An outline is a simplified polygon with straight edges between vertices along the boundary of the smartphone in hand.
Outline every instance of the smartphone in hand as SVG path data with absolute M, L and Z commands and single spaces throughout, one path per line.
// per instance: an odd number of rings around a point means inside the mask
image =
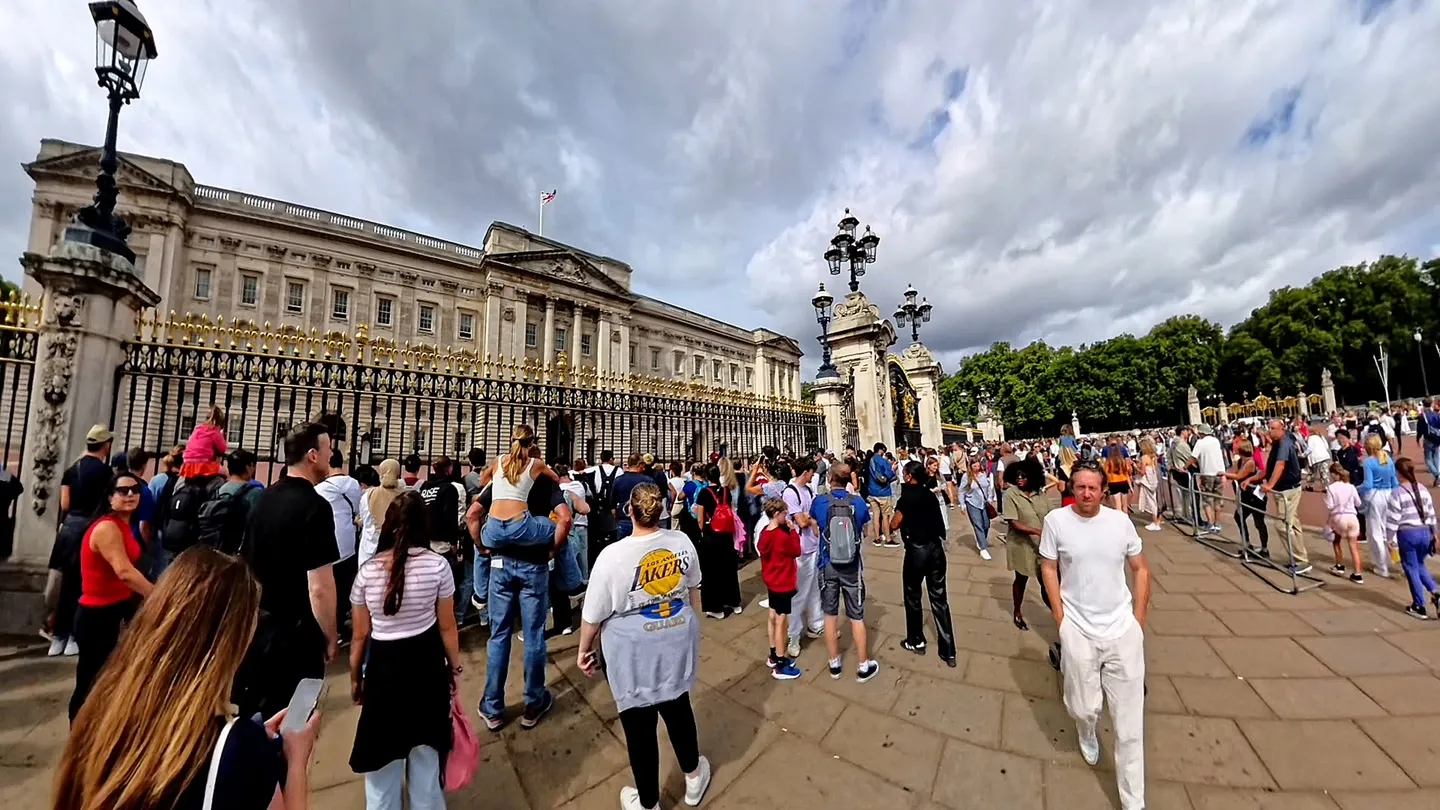
M 307 678 L 300 681 L 289 703 L 285 717 L 279 729 L 281 733 L 296 732 L 304 728 L 317 706 L 325 691 L 325 683 L 322 679 Z

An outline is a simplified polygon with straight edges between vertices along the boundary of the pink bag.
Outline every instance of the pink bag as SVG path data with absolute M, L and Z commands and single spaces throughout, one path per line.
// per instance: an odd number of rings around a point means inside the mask
M 461 703 L 457 687 L 452 683 L 451 717 L 452 729 L 452 744 L 444 766 L 444 786 L 446 791 L 451 792 L 464 788 L 471 782 L 478 767 L 481 752 L 478 737 L 464 707 Z
M 747 543 L 747 536 L 745 528 L 742 521 L 736 520 L 734 523 L 733 540 L 736 553 L 744 555 Z

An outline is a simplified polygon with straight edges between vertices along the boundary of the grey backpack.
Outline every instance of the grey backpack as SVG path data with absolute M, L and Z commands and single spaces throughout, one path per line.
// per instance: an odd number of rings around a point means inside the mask
M 847 565 L 855 562 L 858 556 L 859 536 L 854 506 L 848 493 L 838 497 L 833 492 L 828 494 L 830 500 L 824 535 L 827 543 L 829 562 L 834 565 Z

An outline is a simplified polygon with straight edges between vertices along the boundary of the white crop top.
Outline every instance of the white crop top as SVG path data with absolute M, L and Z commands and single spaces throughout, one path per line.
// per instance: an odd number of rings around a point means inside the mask
M 512 484 L 506 476 L 503 469 L 504 459 L 502 458 L 497 464 L 492 486 L 492 501 L 508 500 L 512 501 L 527 502 L 529 494 L 535 481 L 535 470 L 534 466 L 536 459 L 528 459 L 526 467 L 521 473 L 516 483 Z

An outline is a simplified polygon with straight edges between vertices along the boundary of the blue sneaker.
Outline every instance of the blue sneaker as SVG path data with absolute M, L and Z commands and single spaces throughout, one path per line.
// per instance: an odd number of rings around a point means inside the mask
M 781 659 L 777 666 L 772 670 L 772 677 L 777 680 L 791 680 L 798 679 L 802 674 L 802 670 L 796 666 L 794 662 L 788 659 Z

